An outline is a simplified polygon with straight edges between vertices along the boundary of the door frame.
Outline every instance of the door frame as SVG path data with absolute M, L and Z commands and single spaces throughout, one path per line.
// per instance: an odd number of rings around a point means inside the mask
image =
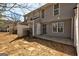
M 36 23 L 36 34 L 39 35 L 41 34 L 41 24 L 40 23 Z
M 46 27 L 46 24 L 42 24 L 42 34 L 46 34 L 47 33 L 46 29 L 47 31 Z

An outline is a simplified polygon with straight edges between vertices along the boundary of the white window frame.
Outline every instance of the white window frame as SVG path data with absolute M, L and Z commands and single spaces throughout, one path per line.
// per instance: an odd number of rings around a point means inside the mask
M 42 9 L 41 14 L 42 12 L 42 16 L 40 17 L 45 18 L 45 9 Z
M 54 22 L 53 24 L 52 22 L 52 32 L 54 33 L 58 33 L 58 29 L 57 32 L 54 32 L 53 29 L 53 25 L 56 24 L 57 24 L 57 30 L 58 28 L 58 22 Z
M 60 33 L 64 33 L 64 22 L 57 22 L 59 23 L 63 23 L 63 32 L 61 32 L 57 31 Z M 60 28 L 59 26 L 58 28 Z
M 58 10 L 59 14 L 56 15 L 60 15 L 60 4 L 58 2 L 59 6 Z M 53 6 L 53 16 L 57 16 L 55 15 L 54 14 L 54 9 L 55 11 L 54 7 L 54 3 Z M 57 4 L 56 2 L 55 4 Z
M 64 22 L 56 22 L 52 23 L 52 32 L 55 33 L 64 33 Z M 58 24 L 59 23 L 63 23 L 63 32 L 58 32 L 58 27 L 59 29 Z M 53 24 L 57 24 L 57 32 L 54 32 L 53 29 Z

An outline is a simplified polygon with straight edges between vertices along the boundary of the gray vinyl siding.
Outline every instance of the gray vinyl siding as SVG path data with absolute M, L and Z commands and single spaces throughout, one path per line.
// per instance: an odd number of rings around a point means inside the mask
M 76 4 L 72 3 L 61 3 L 60 6 L 60 15 L 58 15 L 54 16 L 53 13 L 54 9 L 53 8 L 53 4 L 51 4 L 49 8 L 49 5 L 45 10 L 45 18 L 41 19 L 42 23 L 48 23 L 47 26 L 47 34 L 51 36 L 59 37 L 63 37 L 70 38 L 71 36 L 71 29 L 72 31 L 71 26 L 71 20 L 74 15 L 74 9 L 72 8 L 76 7 Z M 52 30 L 52 22 L 56 22 L 54 21 L 64 21 L 64 33 L 53 33 Z M 72 23 L 72 25 L 73 25 L 73 24 Z
M 62 3 L 58 4 L 60 5 L 60 15 L 55 15 L 54 17 L 53 13 L 54 15 L 53 11 L 54 11 L 53 7 L 53 3 L 51 3 L 51 4 L 45 7 L 41 7 L 39 11 L 39 9 L 32 12 L 27 16 L 29 21 L 32 17 L 33 18 L 38 17 L 38 15 L 41 22 L 46 22 L 57 21 L 63 19 L 64 20 L 65 19 L 69 19 L 73 17 L 74 15 L 74 9 L 72 8 L 76 7 L 76 4 L 74 3 Z M 44 18 L 42 18 L 42 11 L 44 8 Z M 36 21 L 37 21 L 37 20 L 36 19 Z
M 72 3 L 61 3 L 60 6 L 60 15 L 54 15 L 56 16 L 52 15 L 55 13 L 53 13 L 54 9 L 53 8 L 53 4 L 51 4 L 49 8 L 48 6 L 45 10 L 45 18 L 44 18 L 40 21 L 44 22 L 48 22 L 55 21 L 63 19 L 64 20 L 65 19 L 69 19 L 73 17 L 74 15 L 74 9 L 72 8 L 76 7 L 76 4 Z M 59 18 L 59 19 L 58 20 L 58 18 Z
M 45 23 L 47 24 L 47 29 L 46 27 L 47 34 L 51 36 L 62 37 L 70 38 L 71 36 L 71 29 L 72 31 L 71 26 L 71 20 L 74 15 L 74 9 L 72 8 L 76 7 L 76 4 L 74 3 L 60 3 L 60 14 L 55 16 L 52 14 L 54 14 L 53 11 L 54 11 L 53 7 L 53 3 L 50 4 L 45 7 L 44 6 L 39 9 L 36 10 L 32 12 L 28 15 L 28 18 L 27 23 L 30 23 L 28 22 L 33 20 L 29 20 L 32 18 L 40 16 L 39 17 L 38 19 L 35 19 L 35 27 L 34 25 L 35 28 L 35 32 L 34 30 L 36 36 L 36 27 L 37 29 L 36 24 L 38 21 L 41 25 Z M 52 30 L 52 22 L 57 22 L 58 21 L 64 21 L 64 33 L 53 33 Z M 41 11 L 43 10 L 44 8 L 44 18 L 41 17 L 42 15 Z M 42 30 L 41 31 L 42 33 Z M 72 34 L 72 36 L 73 36 L 73 35 Z
M 72 3 L 63 3 L 65 4 L 60 4 L 60 16 L 62 19 L 66 19 L 70 18 L 74 16 L 74 9 L 72 8 L 76 7 L 76 4 Z
M 63 22 L 64 22 L 64 32 L 62 33 L 59 32 L 57 33 L 52 32 L 52 23 L 54 22 L 52 22 L 48 24 L 47 25 L 47 34 L 51 36 L 57 37 L 61 37 L 70 38 L 71 36 L 71 20 L 67 19 L 69 20 L 63 20 L 65 21 L 60 20 Z M 59 22 L 61 21 L 57 21 L 55 22 Z

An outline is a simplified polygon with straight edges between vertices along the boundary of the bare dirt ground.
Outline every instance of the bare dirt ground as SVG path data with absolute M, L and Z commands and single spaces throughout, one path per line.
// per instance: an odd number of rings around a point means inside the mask
M 0 53 L 4 53 L 9 55 L 10 56 L 72 56 L 76 55 L 76 51 L 74 47 L 62 44 L 50 41 L 40 39 L 32 38 L 17 38 L 17 35 L 15 35 L 7 33 L 3 32 L 5 33 L 1 32 L 0 33 Z

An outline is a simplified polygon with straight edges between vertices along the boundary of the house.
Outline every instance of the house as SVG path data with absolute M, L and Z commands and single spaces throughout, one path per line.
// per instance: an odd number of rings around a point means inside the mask
M 76 47 L 78 55 L 79 55 L 79 36 L 78 38 L 79 30 L 79 19 L 78 21 L 79 15 L 78 17 L 79 13 L 78 12 L 79 8 L 79 4 L 73 3 L 49 3 L 51 4 L 47 4 L 29 13 L 25 15 L 24 16 L 24 21 L 25 19 L 24 23 L 25 21 L 28 25 L 25 26 L 29 26 L 32 30 L 32 36 L 41 38 L 49 40 L 58 42 L 74 46 L 75 47 Z

